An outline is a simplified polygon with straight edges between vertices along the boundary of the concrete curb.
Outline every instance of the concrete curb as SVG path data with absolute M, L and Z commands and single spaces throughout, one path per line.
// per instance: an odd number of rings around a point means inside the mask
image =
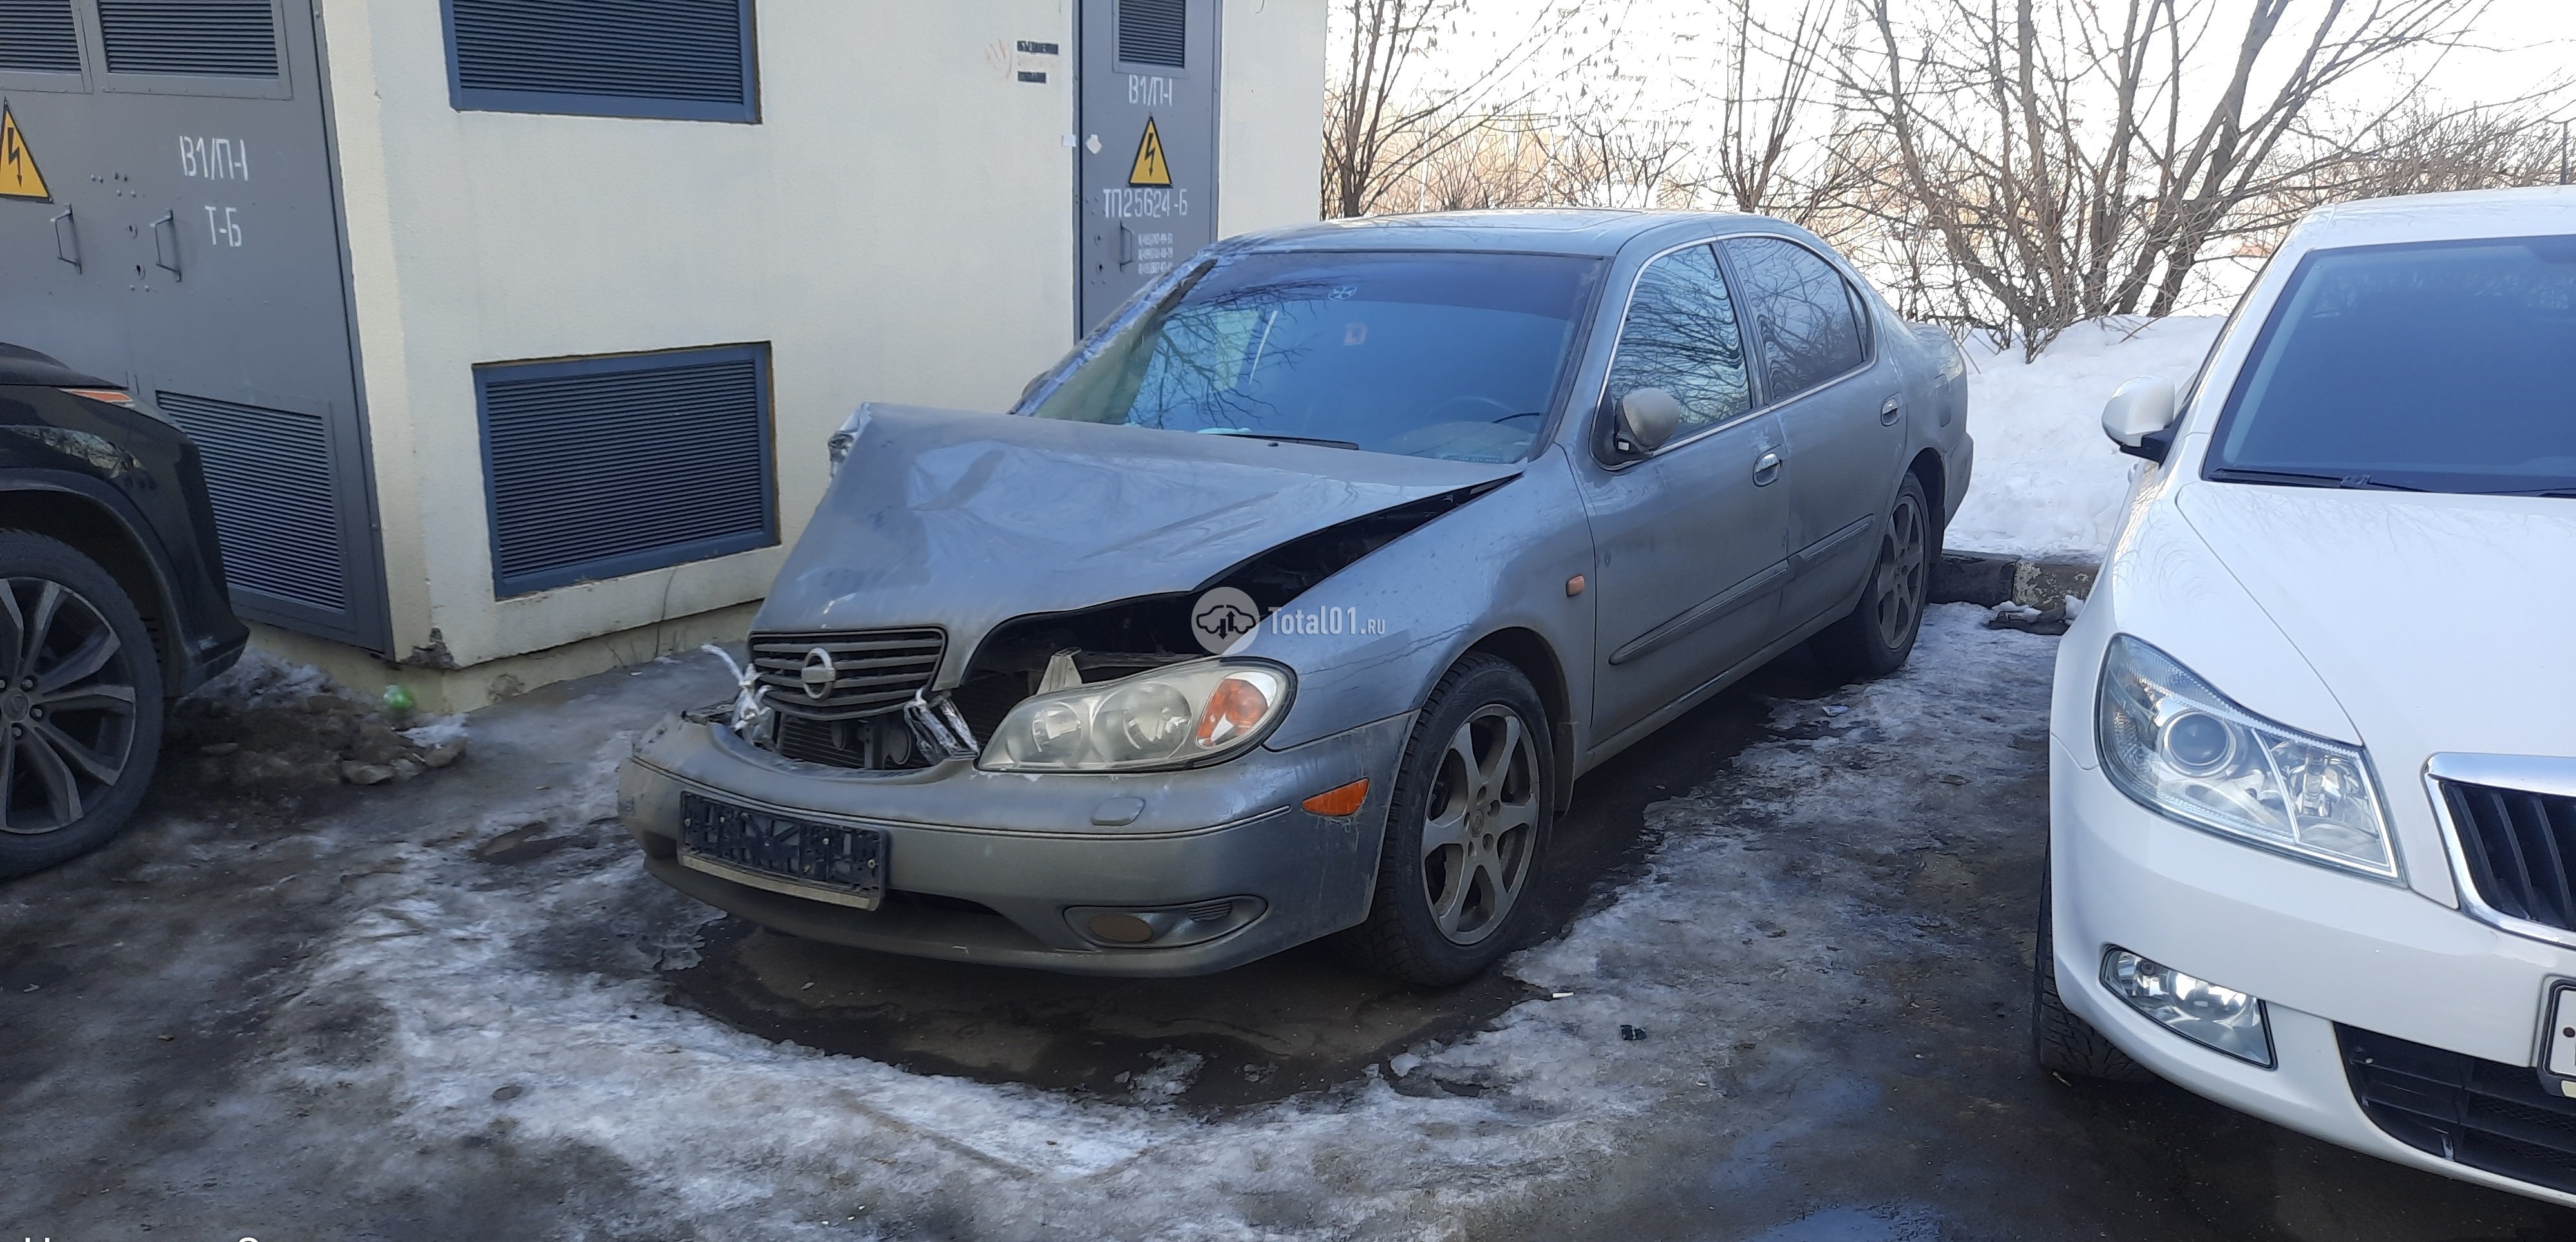
M 2008 601 L 2045 609 L 2062 604 L 2067 596 L 2089 596 L 2100 567 L 2097 561 L 2065 559 L 2026 559 L 1999 555 L 1945 550 L 1935 565 L 1928 597 L 1933 603 L 1968 602 L 1990 607 Z

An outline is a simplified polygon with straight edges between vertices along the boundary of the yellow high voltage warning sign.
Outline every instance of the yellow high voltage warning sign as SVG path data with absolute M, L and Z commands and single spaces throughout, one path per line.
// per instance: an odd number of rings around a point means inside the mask
M 0 105 L 0 197 L 50 201 L 49 191 L 13 115 L 4 105 Z
M 1170 187 L 1173 183 L 1155 122 L 1149 117 L 1131 171 L 1129 185 L 1137 187 Z

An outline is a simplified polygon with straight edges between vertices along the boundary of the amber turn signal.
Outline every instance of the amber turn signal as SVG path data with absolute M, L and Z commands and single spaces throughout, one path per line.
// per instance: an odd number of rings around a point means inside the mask
M 1370 783 L 1364 778 L 1307 798 L 1302 804 L 1304 809 L 1315 814 L 1337 817 L 1354 815 L 1364 803 Z
M 1566 587 L 1566 594 L 1569 598 L 1581 595 L 1586 587 L 1586 578 L 1582 575 L 1574 575 L 1567 580 Z

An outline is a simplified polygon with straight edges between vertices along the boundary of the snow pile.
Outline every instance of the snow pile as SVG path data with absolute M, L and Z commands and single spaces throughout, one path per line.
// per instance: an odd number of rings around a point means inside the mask
M 1126 1102 L 936 1076 L 756 1038 L 665 1002 L 656 964 L 686 954 L 711 913 L 645 877 L 627 850 L 564 851 L 541 888 L 494 886 L 459 845 L 528 820 L 604 823 L 627 737 L 606 736 L 581 777 L 441 838 L 410 843 L 350 891 L 359 915 L 320 947 L 301 1006 L 365 1005 L 387 1036 L 368 1060 L 293 1052 L 274 1061 L 281 1089 L 310 1099 L 388 1099 L 393 1113 L 364 1112 L 371 1138 L 391 1129 L 400 1148 L 494 1141 L 593 1149 L 627 1172 L 656 1233 L 778 1238 L 865 1236 L 1443 1236 L 1463 1220 L 1558 1211 L 1620 1165 L 1639 1134 L 1680 1109 L 1737 1135 L 1849 1122 L 1835 1108 L 1882 1109 L 1862 1092 L 1845 1104 L 1739 1102 L 1731 1075 L 1838 1072 L 1779 1034 L 1803 1024 L 1894 1021 L 1887 988 L 1856 967 L 1925 971 L 1962 950 L 1889 902 L 1906 877 L 1990 841 L 1938 837 L 1923 806 L 1993 772 L 2006 736 L 2045 704 L 2051 642 L 1982 628 L 1983 610 L 1959 604 L 1931 610 L 1911 669 L 1816 705 L 1782 703 L 1773 725 L 1789 735 L 1748 749 L 1727 776 L 1646 811 L 1660 839 L 1647 874 L 1604 908 L 1509 964 L 1540 993 L 1464 1041 L 1413 1047 L 1388 1067 L 1407 1081 L 1471 1087 L 1402 1093 L 1378 1076 L 1218 1122 L 1195 1118 L 1168 1102 L 1201 1066 L 1182 1052 L 1127 1080 Z M 615 928 L 623 949 L 566 954 L 566 928 Z M 1831 847 L 1851 865 L 1816 868 L 1803 843 L 1821 829 L 1862 839 Z M 1973 815 L 1947 833 L 2026 832 Z M 1757 1055 L 1792 1061 L 1756 1072 Z
M 244 651 L 236 665 L 178 703 L 168 718 L 164 749 L 175 755 L 194 755 L 188 770 L 201 786 L 269 793 L 294 788 L 342 784 L 377 785 L 405 781 L 432 769 L 447 767 L 465 754 L 468 726 L 463 714 L 419 718 L 407 706 L 366 699 L 333 680 L 323 671 L 255 647 Z
M 434 748 L 465 739 L 468 734 L 468 717 L 463 712 L 422 718 L 420 724 L 401 730 L 402 735 L 415 745 L 425 748 Z
M 296 706 L 316 696 L 353 697 L 318 667 L 286 660 L 256 646 L 245 649 L 233 667 L 204 684 L 190 696 L 201 703 L 239 710 Z
M 2101 407 L 2122 382 L 2141 376 L 2162 376 L 2184 389 L 2197 372 L 2224 321 L 2215 316 L 2106 320 L 2076 325 L 2057 338 L 2036 362 L 2024 362 L 2017 346 L 1998 348 L 1982 337 L 1969 342 L 1969 429 L 1975 440 L 1974 479 L 1944 541 L 1950 549 L 2019 555 L 2097 557 L 2104 551 L 2124 502 L 2138 460 L 2118 453 L 2100 430 Z

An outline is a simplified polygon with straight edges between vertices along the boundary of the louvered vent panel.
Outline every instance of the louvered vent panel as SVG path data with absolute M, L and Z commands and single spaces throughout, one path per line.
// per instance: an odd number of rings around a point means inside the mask
M 280 70 L 272 0 L 98 0 L 100 27 L 107 65 L 110 72 L 274 79 Z
M 71 0 L 0 0 L 0 72 L 44 72 L 77 73 L 82 69 Z
M 487 453 L 497 590 L 506 595 L 630 573 L 774 543 L 769 465 L 764 352 L 729 349 L 575 363 L 488 367 L 479 372 Z
M 198 445 L 221 546 L 223 567 L 231 586 L 337 614 L 348 608 L 348 588 L 335 516 L 330 430 L 324 418 L 164 391 L 154 395 L 158 408 L 179 423 Z
M 449 0 L 457 84 L 460 90 L 747 105 L 744 0 Z
M 1178 68 L 1185 68 L 1186 22 L 1186 0 L 1119 0 L 1117 18 L 1118 59 L 1124 62 Z

